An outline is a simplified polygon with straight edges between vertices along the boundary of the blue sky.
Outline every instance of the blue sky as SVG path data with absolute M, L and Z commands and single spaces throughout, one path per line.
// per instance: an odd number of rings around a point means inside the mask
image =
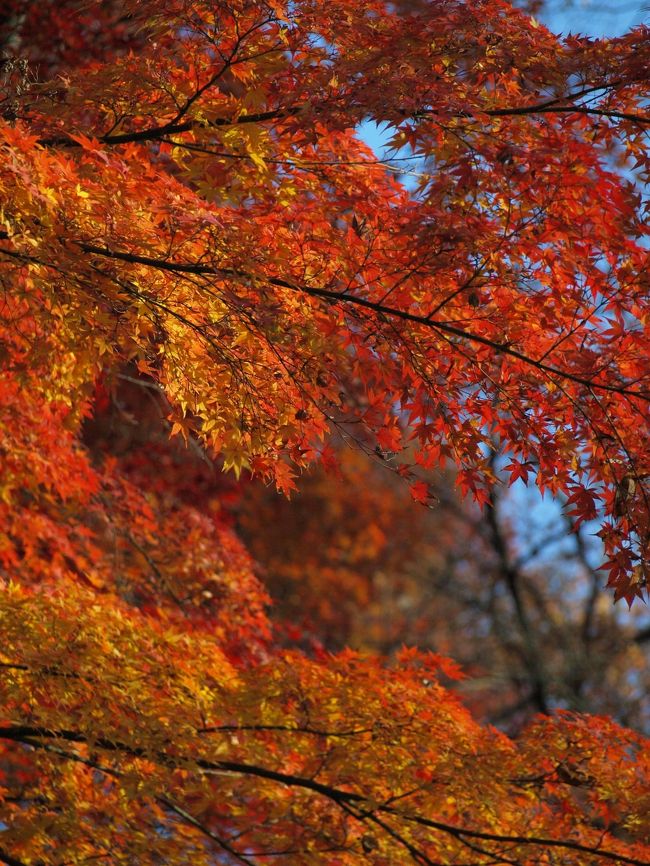
M 647 23 L 650 19 L 648 3 L 635 0 L 614 0 L 610 3 L 605 0 L 549 0 L 546 12 L 538 17 L 555 33 L 581 33 L 592 36 L 620 35 L 636 24 Z

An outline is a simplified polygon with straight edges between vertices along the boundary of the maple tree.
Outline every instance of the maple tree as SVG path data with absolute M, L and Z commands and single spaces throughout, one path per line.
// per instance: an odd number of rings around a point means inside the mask
M 647 180 L 647 28 L 614 40 L 560 39 L 502 0 L 391 4 L 380 0 L 122 0 L 25 3 L 3 3 L 0 195 L 0 434 L 1 608 L 0 859 L 10 866 L 87 863 L 297 863 L 648 863 L 648 748 L 644 738 L 607 720 L 564 713 L 537 720 L 514 741 L 477 721 L 439 681 L 461 676 L 453 663 L 420 650 L 404 650 L 390 663 L 373 656 L 282 649 L 272 632 L 267 593 L 228 509 L 243 473 L 290 495 L 311 463 L 334 468 L 333 431 L 400 477 L 420 505 L 435 504 L 427 472 L 451 460 L 461 489 L 483 506 L 495 497 L 494 442 L 508 454 L 505 472 L 565 497 L 574 525 L 599 517 L 614 598 L 643 597 L 648 539 L 648 277 L 643 183 Z M 358 136 L 362 121 L 390 129 L 393 159 L 379 159 Z M 366 538 L 379 547 L 399 513 L 389 501 Z M 368 551 L 350 550 L 352 564 L 362 568 Z

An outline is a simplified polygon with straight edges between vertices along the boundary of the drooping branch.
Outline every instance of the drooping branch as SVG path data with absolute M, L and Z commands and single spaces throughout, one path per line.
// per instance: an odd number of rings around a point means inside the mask
M 92 748 L 156 762 L 162 766 L 175 769 L 182 765 L 187 769 L 194 765 L 198 771 L 209 775 L 222 773 L 261 778 L 291 788 L 297 788 L 313 792 L 338 805 L 361 806 L 369 814 L 384 813 L 410 823 L 443 833 L 462 842 L 466 839 L 505 844 L 545 847 L 573 851 L 632 866 L 650 866 L 649 862 L 595 846 L 586 845 L 574 841 L 468 829 L 419 815 L 414 815 L 388 804 L 377 803 L 360 793 L 346 790 L 301 775 L 274 770 L 259 765 L 236 761 L 193 758 L 146 749 L 108 738 L 92 738 Z M 0 728 L 0 739 L 33 745 L 33 738 L 62 740 L 86 745 L 90 740 L 81 732 L 66 729 L 56 730 L 27 725 L 7 725 Z
M 181 122 L 175 121 L 127 133 L 110 133 L 100 136 L 98 140 L 101 144 L 114 146 L 124 144 L 161 140 L 170 135 L 179 134 L 208 127 L 218 128 L 222 127 L 261 123 L 271 120 L 279 120 L 296 115 L 303 109 L 299 107 L 280 108 L 268 111 L 241 115 L 236 118 L 216 118 L 207 123 L 202 121 L 186 120 Z M 81 147 L 80 143 L 72 136 L 59 136 L 40 139 L 39 144 L 44 147 L 64 146 L 69 147 Z
M 126 133 L 107 133 L 99 136 L 98 141 L 102 144 L 108 146 L 159 141 L 171 135 L 194 131 L 246 124 L 264 123 L 270 120 L 279 120 L 298 115 L 308 109 L 318 111 L 318 107 L 301 105 L 275 109 L 262 112 L 241 115 L 236 118 L 215 118 L 208 122 L 201 120 L 172 120 L 166 123 Z M 577 104 L 556 104 L 562 100 L 558 99 L 549 102 L 519 106 L 507 106 L 499 108 L 479 109 L 480 113 L 490 118 L 531 116 L 554 114 L 569 114 L 593 116 L 605 119 L 626 121 L 644 126 L 650 125 L 650 116 L 632 112 L 619 111 Z M 80 143 L 75 139 L 74 135 L 44 137 L 37 142 L 44 147 L 80 147 Z M 399 112 L 406 119 L 418 120 L 436 116 L 437 112 L 432 109 L 423 109 L 413 112 L 405 111 Z M 472 117 L 469 113 L 451 115 L 457 118 Z
M 499 342 L 456 326 L 451 323 L 424 315 L 413 313 L 349 293 L 297 283 L 271 276 L 259 276 L 246 271 L 208 265 L 165 260 L 97 246 L 79 241 L 79 246 L 88 253 L 179 274 L 246 278 L 315 297 L 319 297 L 336 304 L 347 304 L 369 310 L 383 316 L 403 320 L 477 344 L 487 347 L 500 354 L 512 357 L 533 368 L 564 380 L 568 380 L 586 387 L 639 399 L 650 404 L 650 393 L 634 390 L 624 385 L 616 385 L 584 377 L 527 355 L 505 343 Z

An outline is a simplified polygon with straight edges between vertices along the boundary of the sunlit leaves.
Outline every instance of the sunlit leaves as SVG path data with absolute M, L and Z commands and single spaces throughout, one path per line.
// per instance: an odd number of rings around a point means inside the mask
M 434 504 L 420 471 L 452 460 L 461 490 L 490 503 L 495 444 L 507 451 L 510 476 L 564 495 L 576 524 L 599 515 L 616 598 L 643 595 L 648 534 L 647 231 L 639 186 L 647 169 L 647 35 L 643 29 L 613 41 L 560 40 L 500 0 L 445 0 L 408 11 L 380 1 L 136 0 L 84 4 L 9 4 L 0 125 L 0 403 L 3 614 L 2 839 L 19 862 L 248 863 L 269 855 L 297 863 L 527 863 L 597 860 L 643 862 L 645 767 L 640 740 L 598 721 L 584 737 L 569 720 L 540 723 L 533 743 L 519 746 L 476 724 L 436 681 L 439 659 L 407 654 L 392 669 L 350 653 L 313 659 L 272 650 L 265 591 L 221 504 L 233 493 L 218 468 L 241 480 L 249 474 L 291 495 L 314 460 L 332 464 L 332 430 L 396 473 L 418 503 Z M 388 544 L 394 505 L 383 509 L 358 543 L 331 517 L 333 571 L 348 571 L 350 590 L 362 594 L 369 578 L 369 551 Z M 395 150 L 379 160 L 354 131 L 368 119 L 383 127 Z M 417 179 L 408 187 L 397 175 L 411 163 Z M 598 731 L 614 745 L 599 762 Z
M 316 662 L 291 653 L 236 674 L 210 639 L 191 637 L 115 605 L 110 613 L 87 593 L 70 588 L 65 596 L 28 595 L 11 586 L 3 597 L 2 694 L 6 717 L 0 726 L 8 803 L 4 841 L 20 854 L 72 849 L 76 839 L 88 855 L 111 849 L 110 857 L 126 854 L 153 864 L 159 851 L 179 863 L 194 849 L 207 857 L 216 839 L 230 839 L 235 849 L 269 853 L 279 846 L 296 845 L 311 862 L 358 862 L 366 832 L 392 862 L 407 862 L 413 846 L 438 862 L 451 862 L 472 850 L 485 863 L 507 851 L 519 863 L 532 863 L 555 849 L 570 863 L 587 856 L 643 862 L 647 760 L 642 740 L 608 722 L 570 717 L 541 721 L 517 747 L 493 730 L 480 728 L 436 680 L 439 670 L 453 677 L 457 673 L 436 656 L 406 650 L 391 670 L 350 652 Z M 44 813 L 33 797 L 39 776 L 48 780 L 46 803 L 60 818 L 42 822 L 37 818 L 25 834 L 24 809 Z M 100 820 L 98 793 L 111 822 Z M 148 852 L 143 842 L 154 834 Z

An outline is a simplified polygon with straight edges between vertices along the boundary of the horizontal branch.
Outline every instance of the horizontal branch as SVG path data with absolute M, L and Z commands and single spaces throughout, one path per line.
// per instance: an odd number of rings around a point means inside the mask
M 634 113 L 583 106 L 550 106 L 546 107 L 526 106 L 509 108 L 493 109 L 486 112 L 490 117 L 511 116 L 518 116 L 534 114 L 570 113 L 588 115 L 594 115 L 608 119 L 624 120 L 645 125 L 650 125 L 650 116 L 641 115 Z
M 186 274 L 209 276 L 232 276 L 262 281 L 278 287 L 324 299 L 337 304 L 347 304 L 367 309 L 381 315 L 406 321 L 487 347 L 498 353 L 514 358 L 540 371 L 590 388 L 637 398 L 650 404 L 650 393 L 632 390 L 623 385 L 618 386 L 595 381 L 531 357 L 508 345 L 458 327 L 448 322 L 423 315 L 412 313 L 361 297 L 324 288 L 295 284 L 283 279 L 267 276 L 257 276 L 245 271 L 200 264 L 178 262 L 155 258 L 79 243 L 85 252 L 178 274 Z
M 167 136 L 204 128 L 214 128 L 264 122 L 268 120 L 279 119 L 295 115 L 301 111 L 301 107 L 278 109 L 263 112 L 240 115 L 236 118 L 217 118 L 210 121 L 203 121 L 189 120 L 181 122 L 173 122 L 128 133 L 107 134 L 99 137 L 98 141 L 103 144 L 114 145 L 160 140 Z M 42 146 L 57 146 L 80 147 L 80 143 L 70 136 L 59 136 L 41 139 L 37 142 Z
M 255 732 L 273 732 L 296 733 L 315 736 L 325 738 L 347 738 L 373 732 L 373 727 L 346 730 L 342 731 L 334 731 L 318 729 L 307 727 L 284 725 L 258 724 L 260 725 L 230 725 L 212 726 L 199 729 L 197 733 L 201 734 L 222 733 Z
M 364 796 L 334 788 L 311 779 L 244 763 L 220 760 L 214 761 L 198 758 L 187 758 L 160 752 L 153 753 L 146 749 L 103 737 L 92 738 L 92 747 L 127 755 L 131 757 L 154 761 L 165 767 L 176 769 L 180 765 L 195 764 L 198 769 L 206 773 L 231 773 L 257 777 L 287 785 L 306 789 L 340 802 L 366 802 Z M 62 740 L 68 742 L 86 744 L 90 741 L 87 736 L 79 732 L 63 729 L 52 730 L 47 728 L 27 725 L 11 725 L 0 727 L 0 739 L 14 740 L 20 742 L 33 737 Z
M 299 105 L 286 108 L 279 108 L 257 113 L 239 115 L 235 118 L 217 118 L 210 121 L 196 120 L 174 121 L 127 133 L 110 133 L 97 137 L 100 143 L 111 146 L 132 143 L 161 140 L 167 136 L 187 132 L 198 129 L 215 128 L 252 123 L 260 123 L 297 115 L 309 108 L 318 110 L 318 106 Z M 544 102 L 520 106 L 506 106 L 498 108 L 483 109 L 479 107 L 460 113 L 456 112 L 451 116 L 473 118 L 474 113 L 494 117 L 523 116 L 546 114 L 571 114 L 599 116 L 606 119 L 623 120 L 644 125 L 650 125 L 650 116 L 636 113 L 576 104 L 566 104 L 566 100 L 572 97 L 558 97 Z M 79 143 L 70 134 L 39 139 L 41 146 L 56 146 L 79 147 Z M 434 109 L 421 109 L 421 110 L 401 112 L 405 118 L 419 119 L 436 116 L 439 112 Z M 382 118 L 378 117 L 376 121 L 380 122 Z
M 92 738 L 92 747 L 154 762 L 169 768 L 187 767 L 193 764 L 204 773 L 225 773 L 266 779 L 287 787 L 307 790 L 320 795 L 338 805 L 362 806 L 370 815 L 378 812 L 389 814 L 396 818 L 444 833 L 462 842 L 464 837 L 491 842 L 571 850 L 631 866 L 650 866 L 648 862 L 609 850 L 574 842 L 535 836 L 524 836 L 468 829 L 416 815 L 411 815 L 389 805 L 374 802 L 362 794 L 345 790 L 300 775 L 273 770 L 258 765 L 224 760 L 215 761 L 173 755 L 160 751 L 152 751 L 103 737 Z M 82 733 L 70 730 L 53 730 L 42 727 L 16 724 L 0 727 L 0 739 L 30 744 L 32 738 L 56 739 L 83 744 L 89 744 L 89 738 Z

